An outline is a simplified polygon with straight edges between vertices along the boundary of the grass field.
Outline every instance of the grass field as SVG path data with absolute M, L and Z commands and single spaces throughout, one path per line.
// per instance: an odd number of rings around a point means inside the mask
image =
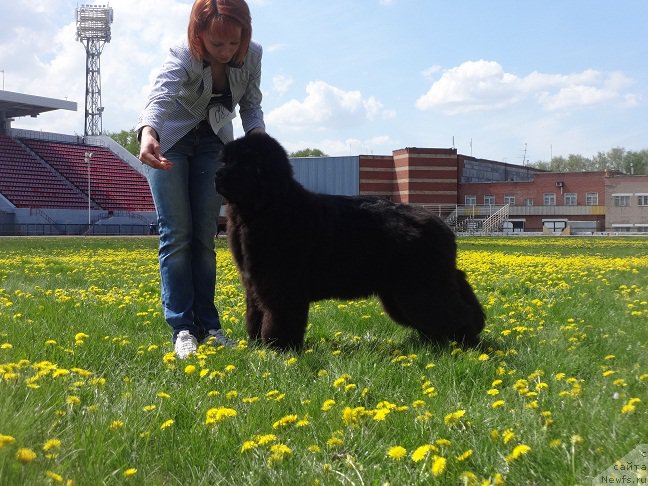
M 199 355 L 182 362 L 174 359 L 169 332 L 160 313 L 156 239 L 146 237 L 114 239 L 76 238 L 0 238 L 0 485 L 74 484 L 255 485 L 371 485 L 454 484 L 562 485 L 585 484 L 648 439 L 648 238 L 461 238 L 458 264 L 467 272 L 489 317 L 480 349 L 423 346 L 411 331 L 392 324 L 375 300 L 321 302 L 311 306 L 306 350 L 300 354 L 280 354 L 245 343 L 244 300 L 226 243 L 219 241 L 217 301 L 225 330 L 241 343 L 235 350 L 202 346 Z

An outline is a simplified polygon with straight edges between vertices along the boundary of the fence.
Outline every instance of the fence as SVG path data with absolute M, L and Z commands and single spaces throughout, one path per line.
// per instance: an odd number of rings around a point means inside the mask
M 110 224 L 94 225 L 89 226 L 86 224 L 12 224 L 0 224 L 0 236 L 57 236 L 74 235 L 97 236 L 124 236 L 156 234 L 156 230 L 155 225 Z

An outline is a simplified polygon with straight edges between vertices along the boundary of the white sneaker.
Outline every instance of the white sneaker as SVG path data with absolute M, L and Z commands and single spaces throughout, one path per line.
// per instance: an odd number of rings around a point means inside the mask
M 190 355 L 196 353 L 198 344 L 196 339 L 188 330 L 184 330 L 179 332 L 176 338 L 175 345 L 175 353 L 179 359 L 185 359 Z
M 225 346 L 226 347 L 235 347 L 238 343 L 228 338 L 221 329 L 212 329 L 208 331 L 207 336 L 203 342 L 204 343 L 211 343 Z

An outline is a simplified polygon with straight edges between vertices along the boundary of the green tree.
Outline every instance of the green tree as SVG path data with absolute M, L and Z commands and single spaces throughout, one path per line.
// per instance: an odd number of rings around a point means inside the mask
M 129 130 L 123 130 L 119 132 L 106 132 L 104 133 L 118 143 L 132 154 L 136 156 L 139 156 L 140 145 L 137 139 L 137 133 L 134 128 Z
M 615 147 L 606 152 L 600 152 L 590 159 L 581 155 L 575 154 L 571 154 L 566 158 L 561 156 L 555 157 L 550 161 L 538 161 L 528 165 L 538 169 L 555 172 L 570 172 L 614 170 L 622 172 L 626 174 L 643 175 L 648 175 L 648 150 L 642 150 L 638 152 L 628 151 L 620 147 Z
M 296 151 L 289 154 L 290 157 L 321 157 L 328 155 L 321 150 L 316 148 L 313 149 L 309 148 Z

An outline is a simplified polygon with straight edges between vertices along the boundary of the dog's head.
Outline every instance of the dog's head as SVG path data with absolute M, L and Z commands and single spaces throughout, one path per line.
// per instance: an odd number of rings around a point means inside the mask
M 255 133 L 247 135 L 225 145 L 223 156 L 223 166 L 216 172 L 216 189 L 228 202 L 243 206 L 255 206 L 264 204 L 270 201 L 285 190 L 286 185 L 293 181 L 292 167 L 282 146 L 273 138 L 266 134 Z

